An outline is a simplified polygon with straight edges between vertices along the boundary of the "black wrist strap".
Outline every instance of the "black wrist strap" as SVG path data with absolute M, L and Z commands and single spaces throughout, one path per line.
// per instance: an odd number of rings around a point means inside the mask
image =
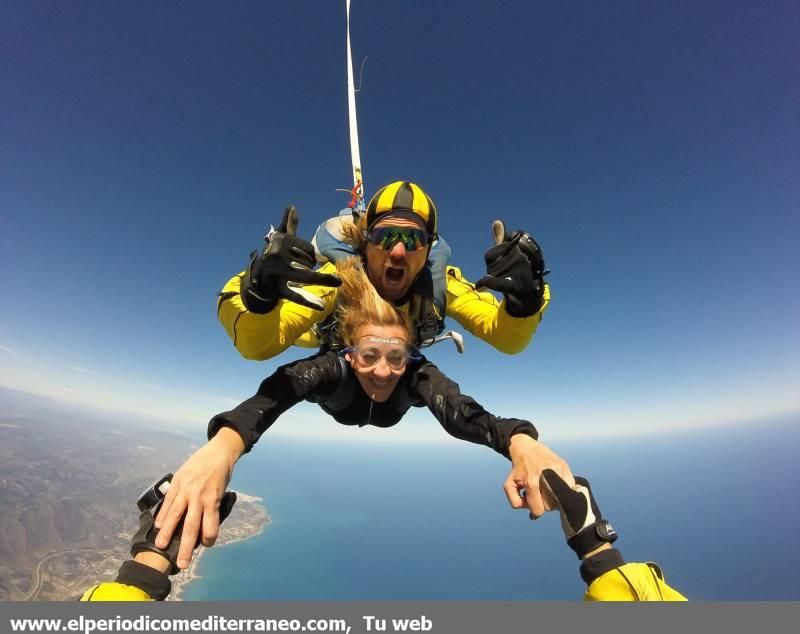
M 599 518 L 595 523 L 585 528 L 571 538 L 567 540 L 567 544 L 575 552 L 579 559 L 583 558 L 587 553 L 591 552 L 606 543 L 610 544 L 617 540 L 617 534 L 606 520 Z
M 171 590 L 171 582 L 168 576 L 149 566 L 132 560 L 128 560 L 123 563 L 119 570 L 117 577 L 115 582 L 135 587 L 140 589 L 147 593 L 153 600 L 162 601 L 167 597 Z
M 580 573 L 583 580 L 588 586 L 595 580 L 607 572 L 621 566 L 625 563 L 621 552 L 617 549 L 612 548 L 601 552 L 583 561 L 580 567 Z

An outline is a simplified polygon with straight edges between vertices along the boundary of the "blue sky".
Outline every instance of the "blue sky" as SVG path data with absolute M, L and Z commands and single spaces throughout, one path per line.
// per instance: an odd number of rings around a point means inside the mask
M 800 299 L 795 246 L 800 230 L 800 12 L 794 2 L 681 2 L 393 3 L 353 0 L 352 31 L 355 60 L 368 58 L 358 103 L 362 158 L 368 194 L 392 179 L 411 179 L 424 186 L 439 207 L 441 232 L 453 248 L 453 262 L 473 281 L 482 276 L 491 220 L 498 217 L 537 236 L 551 269 L 552 305 L 528 350 L 509 358 L 468 335 L 466 356 L 439 345 L 428 354 L 486 407 L 503 415 L 533 418 L 546 437 L 696 427 L 800 410 Z M 210 416 L 249 395 L 276 365 L 305 354 L 298 348 L 264 364 L 241 359 L 215 318 L 215 293 L 242 267 L 287 203 L 298 205 L 304 235 L 347 202 L 334 188 L 350 186 L 345 83 L 344 2 L 241 2 L 3 3 L 0 12 L 3 97 L 0 101 L 0 273 L 5 309 L 0 314 L 0 385 L 203 429 Z M 347 433 L 310 406 L 302 406 L 274 430 L 318 435 Z M 424 437 L 432 419 L 416 412 L 392 437 Z

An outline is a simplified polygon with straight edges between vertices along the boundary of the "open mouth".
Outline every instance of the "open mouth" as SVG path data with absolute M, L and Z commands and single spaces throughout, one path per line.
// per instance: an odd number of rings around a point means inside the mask
M 386 279 L 391 283 L 399 283 L 403 278 L 405 273 L 404 269 L 395 267 L 388 267 L 386 270 Z

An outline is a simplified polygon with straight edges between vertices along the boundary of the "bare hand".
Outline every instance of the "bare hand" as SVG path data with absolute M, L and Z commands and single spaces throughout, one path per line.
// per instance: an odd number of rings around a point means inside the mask
M 556 503 L 547 494 L 543 495 L 540 489 L 540 477 L 544 469 L 551 469 L 572 487 L 576 483 L 568 464 L 560 457 L 542 443 L 525 434 L 515 434 L 511 439 L 509 451 L 512 462 L 512 469 L 503 487 L 512 508 L 519 509 L 527 508 L 533 520 L 547 512 L 557 508 Z
M 219 529 L 219 508 L 222 497 L 231 478 L 234 465 L 243 448 L 242 440 L 235 431 L 224 427 L 215 437 L 191 456 L 176 472 L 155 521 L 159 531 L 155 544 L 160 548 L 166 548 L 178 523 L 184 518 L 183 529 L 177 563 L 180 568 L 187 568 L 191 561 L 193 552 L 199 534 L 204 545 L 211 546 L 216 540 Z

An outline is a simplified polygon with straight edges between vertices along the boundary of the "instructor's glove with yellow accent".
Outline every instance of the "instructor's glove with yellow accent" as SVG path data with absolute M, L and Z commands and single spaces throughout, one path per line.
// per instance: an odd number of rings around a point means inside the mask
M 603 545 L 613 543 L 617 538 L 617 534 L 612 525 L 604 519 L 592 494 L 588 480 L 575 476 L 575 486 L 571 488 L 556 472 L 550 469 L 544 469 L 540 479 L 541 489 L 549 494 L 559 507 L 562 526 L 568 544 L 575 552 L 579 559 Z
M 317 273 L 312 270 L 316 263 L 316 259 L 313 244 L 297 237 L 296 233 L 299 220 L 296 208 L 290 206 L 285 209 L 283 218 L 278 228 L 270 231 L 264 239 L 268 242 L 261 255 L 256 251 L 252 252 L 249 266 L 241 285 L 241 299 L 250 312 L 264 314 L 272 311 L 281 299 L 286 299 L 315 310 L 322 310 L 324 306 L 323 299 L 303 289 L 300 285 L 305 284 L 335 287 L 340 286 L 341 282 L 337 276 Z

